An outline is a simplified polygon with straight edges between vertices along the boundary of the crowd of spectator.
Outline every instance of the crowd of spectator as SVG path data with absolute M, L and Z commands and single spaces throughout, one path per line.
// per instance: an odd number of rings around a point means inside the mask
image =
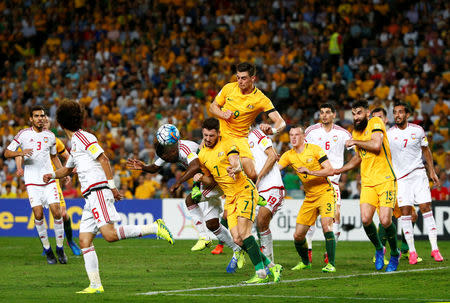
M 406 101 L 414 110 L 411 121 L 422 126 L 427 133 L 442 186 L 433 190 L 434 199 L 448 199 L 450 166 L 449 115 L 450 44 L 449 25 L 450 3 L 444 0 L 428 1 L 343 0 L 267 1 L 202 0 L 68 1 L 31 1 L 8 0 L 0 2 L 0 124 L 1 154 L 17 132 L 28 125 L 28 107 L 37 104 L 44 104 L 52 121 L 52 131 L 66 143 L 63 134 L 54 121 L 58 103 L 64 98 L 75 98 L 87 108 L 85 127 L 94 131 L 114 166 L 116 181 L 127 198 L 180 197 L 187 193 L 188 184 L 172 195 L 167 189 L 181 174 L 180 166 L 167 165 L 159 175 L 126 170 L 125 159 L 132 157 L 151 163 L 155 158 L 153 140 L 157 128 L 164 123 L 176 124 L 184 138 L 198 141 L 201 135 L 200 123 L 208 114 L 208 106 L 224 84 L 234 80 L 234 67 L 238 62 L 249 61 L 257 66 L 257 85 L 273 102 L 289 126 L 295 124 L 310 125 L 318 120 L 318 105 L 327 102 L 334 103 L 338 109 L 336 122 L 349 130 L 352 126 L 350 106 L 354 100 L 366 98 L 373 108 L 381 106 L 387 110 L 389 121 L 393 123 L 392 110 L 395 101 Z M 2 197 L 27 197 L 23 179 L 15 177 L 15 162 L 2 158 L 0 177 Z M 342 197 L 355 198 L 359 195 L 360 175 L 355 171 L 341 176 Z M 283 178 L 291 196 L 301 195 L 301 185 L 297 177 L 288 172 Z M 275 138 L 280 153 L 289 148 L 287 132 Z M 63 189 L 67 198 L 80 196 L 75 176 L 74 183 Z

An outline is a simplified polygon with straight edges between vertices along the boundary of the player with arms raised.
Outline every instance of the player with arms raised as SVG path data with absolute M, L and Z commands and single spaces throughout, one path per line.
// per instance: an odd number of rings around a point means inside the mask
M 396 271 L 398 266 L 399 258 L 399 251 L 397 247 L 397 234 L 395 225 L 392 222 L 393 209 L 396 201 L 397 188 L 396 179 L 392 166 L 391 154 L 384 122 L 378 117 L 374 117 L 369 120 L 370 111 L 367 101 L 362 100 L 355 102 L 352 106 L 352 111 L 354 123 L 353 139 L 346 141 L 346 147 L 356 147 L 357 154 L 340 169 L 335 169 L 335 174 L 340 174 L 356 167 L 361 164 L 361 188 L 360 205 L 361 217 L 364 229 L 368 237 L 375 247 L 376 251 L 375 258 L 375 266 L 377 270 L 381 270 L 384 266 L 384 251 L 373 220 L 374 213 L 379 207 L 379 213 L 380 221 L 386 231 L 386 235 L 391 249 L 391 257 L 386 268 L 386 272 Z
M 393 110 L 395 125 L 387 133 L 391 149 L 394 171 L 398 179 L 398 202 L 402 215 L 400 219 L 404 234 L 409 247 L 409 264 L 417 264 L 418 258 L 414 243 L 414 232 L 411 218 L 413 204 L 418 203 L 424 219 L 424 225 L 428 230 L 428 235 L 431 246 L 431 256 L 438 262 L 444 261 L 437 244 L 437 230 L 436 225 L 431 207 L 431 196 L 428 179 L 422 159 L 422 155 L 424 156 L 428 173 L 435 185 L 439 186 L 439 179 L 434 170 L 433 160 L 425 132 L 420 126 L 407 122 L 410 115 L 410 110 L 407 104 L 403 103 L 399 103 L 394 106 Z
M 351 139 L 351 134 L 345 129 L 333 123 L 333 122 L 336 117 L 336 110 L 332 104 L 327 103 L 320 106 L 320 123 L 317 123 L 307 128 L 305 132 L 305 138 L 306 142 L 318 145 L 324 150 L 333 168 L 341 168 L 344 163 L 345 142 Z M 328 177 L 335 190 L 336 198 L 335 216 L 333 226 L 333 230 L 335 237 L 336 245 L 340 235 L 340 212 L 341 198 L 339 184 L 340 175 L 336 175 Z M 309 230 L 306 236 L 308 245 L 310 262 L 312 261 L 312 239 L 315 228 L 314 224 Z M 325 262 L 326 264 L 329 258 L 325 257 Z
M 57 121 L 63 129 L 71 143 L 70 156 L 65 167 L 59 169 L 52 173 L 45 174 L 42 178 L 45 183 L 49 182 L 53 179 L 59 179 L 69 175 L 76 168 L 81 185 L 82 193 L 86 201 L 81 218 L 79 239 L 85 264 L 85 268 L 90 281 L 90 286 L 77 293 L 100 293 L 104 292 L 99 273 L 97 255 L 93 244 L 93 240 L 99 231 L 105 240 L 109 242 L 155 234 L 173 244 L 173 237 L 162 220 L 146 225 L 129 225 L 115 226 L 114 223 L 122 220 L 114 206 L 114 202 L 122 198 L 113 181 L 113 175 L 108 158 L 94 135 L 81 129 L 83 123 L 84 111 L 81 105 L 75 101 L 69 100 L 63 100 L 57 110 Z
M 251 125 L 254 123 L 255 119 L 261 112 L 265 112 L 274 123 L 273 129 L 269 124 L 261 124 L 260 129 L 267 135 L 274 135 L 282 131 L 285 127 L 285 122 L 276 110 L 271 102 L 254 84 L 256 77 L 256 67 L 249 63 L 244 62 L 237 65 L 236 82 L 226 84 L 218 94 L 209 109 L 213 116 L 219 119 L 221 132 L 222 136 L 231 138 L 240 151 L 240 158 L 245 172 L 250 179 L 256 181 L 257 176 L 251 152 L 247 140 Z
M 64 236 L 63 220 L 61 217 L 61 212 L 59 196 L 55 181 L 48 183 L 42 182 L 42 174 L 53 172 L 52 161 L 58 169 L 62 166 L 57 154 L 56 147 L 56 139 L 54 134 L 44 128 L 46 119 L 46 115 L 43 107 L 39 106 L 35 106 L 30 109 L 30 117 L 31 127 L 21 130 L 7 148 L 4 154 L 5 158 L 20 157 L 24 156 L 24 180 L 35 219 L 35 225 L 42 243 L 49 264 L 56 264 L 57 262 L 48 240 L 47 229 L 44 220 L 43 207 L 49 207 L 54 219 L 54 227 L 56 242 L 56 250 L 59 262 L 63 264 L 67 263 L 67 258 L 63 250 Z

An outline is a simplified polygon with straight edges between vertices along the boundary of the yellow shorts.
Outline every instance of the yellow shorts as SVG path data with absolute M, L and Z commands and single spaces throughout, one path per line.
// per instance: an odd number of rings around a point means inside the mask
M 393 181 L 389 181 L 373 186 L 363 186 L 361 189 L 360 204 L 367 203 L 372 205 L 377 208 L 382 207 L 387 207 L 394 208 L 397 200 L 396 196 L 397 194 L 397 185 L 396 181 L 392 180 Z
M 65 199 L 64 198 L 60 184 L 60 183 L 59 179 L 55 179 L 58 191 L 60 202 L 60 207 L 66 207 Z
M 334 218 L 335 212 L 335 195 L 333 189 L 329 189 L 324 193 L 319 196 L 310 197 L 306 197 L 297 216 L 296 223 L 298 224 L 310 226 L 314 225 L 319 214 L 323 218 L 327 217 Z
M 240 158 L 247 158 L 254 159 L 248 142 L 248 138 L 246 137 L 238 137 L 240 138 L 234 137 L 227 137 L 233 140 L 232 141 L 237 147 L 239 151 Z
M 250 179 L 246 179 L 248 184 L 243 189 L 238 192 L 232 197 L 226 197 L 225 206 L 225 210 L 227 213 L 227 217 L 228 227 L 230 230 L 237 225 L 237 217 L 243 217 L 248 219 L 254 222 L 256 215 L 256 208 L 259 197 L 258 191 L 253 183 Z

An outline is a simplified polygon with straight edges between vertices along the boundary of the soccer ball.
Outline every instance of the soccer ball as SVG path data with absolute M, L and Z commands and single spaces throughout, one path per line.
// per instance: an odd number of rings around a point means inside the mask
M 171 145 L 177 143 L 180 138 L 180 134 L 178 130 L 174 125 L 170 124 L 164 124 L 157 130 L 156 137 L 158 141 L 161 145 Z

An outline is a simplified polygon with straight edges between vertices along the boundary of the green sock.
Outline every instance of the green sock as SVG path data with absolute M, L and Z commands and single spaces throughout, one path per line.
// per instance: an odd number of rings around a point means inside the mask
M 196 185 L 199 189 L 201 184 L 200 182 L 193 182 L 193 187 L 196 187 Z
M 386 235 L 386 231 L 384 227 L 383 227 L 381 223 L 379 225 L 378 231 L 378 235 L 381 242 L 383 246 L 386 246 L 386 242 L 387 240 Z
M 377 250 L 381 250 L 383 247 L 379 237 L 378 236 L 377 230 L 375 224 L 372 222 L 370 225 L 366 226 L 364 226 L 364 231 L 365 229 L 366 234 L 370 240 Z
M 330 264 L 335 265 L 335 254 L 336 246 L 335 237 L 333 232 L 326 232 L 324 234 L 326 242 L 326 249 L 328 257 L 328 260 Z
M 399 255 L 399 252 L 397 242 L 397 232 L 396 227 L 394 223 L 392 223 L 386 230 L 387 239 L 389 243 L 391 250 L 391 256 L 395 256 L 394 257 Z
M 402 230 L 402 236 L 401 251 L 403 253 L 407 253 L 409 251 L 409 247 L 406 241 L 405 235 L 404 234 Z
M 254 237 L 252 236 L 247 237 L 249 238 L 244 239 L 242 248 L 247 252 L 254 266 L 256 271 L 261 270 L 259 269 L 264 269 L 264 264 L 261 255 L 259 247 L 256 242 Z
M 304 264 L 307 265 L 309 264 L 308 251 L 308 247 L 306 241 L 306 239 L 305 239 L 301 241 L 294 241 L 294 244 L 296 249 Z
M 264 266 L 268 266 L 273 262 L 269 259 L 260 251 L 261 258 L 263 262 Z
M 69 219 L 66 221 L 64 221 L 64 229 L 66 238 L 68 242 L 72 242 L 72 237 L 73 237 L 72 233 L 71 220 L 69 216 Z

